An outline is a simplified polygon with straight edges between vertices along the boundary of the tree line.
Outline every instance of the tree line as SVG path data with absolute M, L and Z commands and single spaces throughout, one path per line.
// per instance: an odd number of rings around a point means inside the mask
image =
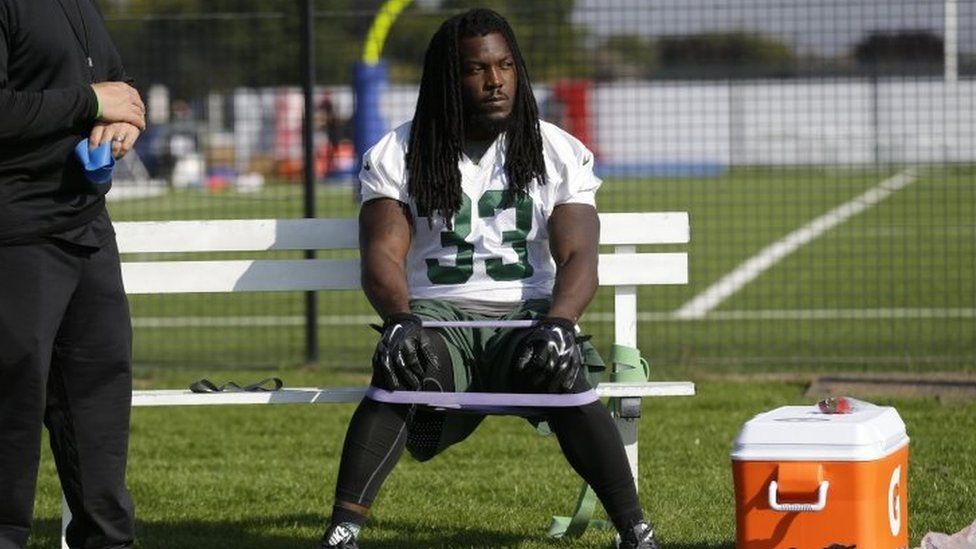
M 506 15 L 516 29 L 534 80 L 544 82 L 565 78 L 587 78 L 603 81 L 622 79 L 717 78 L 779 78 L 795 76 L 920 73 L 938 74 L 941 70 L 942 38 L 926 30 L 870 34 L 844 55 L 826 60 L 797 54 L 791 46 L 774 38 L 749 31 L 715 32 L 650 39 L 634 35 L 595 36 L 584 26 L 572 21 L 574 0 L 444 0 L 437 2 L 419 0 L 407 8 L 391 30 L 383 53 L 393 83 L 417 83 L 429 38 L 446 16 L 469 7 L 488 6 Z M 130 73 L 142 84 L 165 83 L 177 96 L 190 97 L 212 90 L 301 84 L 301 3 L 296 0 L 104 0 L 103 11 Z M 316 81 L 324 86 L 351 83 L 352 65 L 361 59 L 365 35 L 384 0 L 333 0 L 315 2 Z

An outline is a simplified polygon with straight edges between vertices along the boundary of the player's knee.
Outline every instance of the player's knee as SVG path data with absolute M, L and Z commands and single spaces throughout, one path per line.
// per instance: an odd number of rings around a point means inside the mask
M 430 351 L 435 358 L 437 366 L 436 368 L 429 368 L 421 382 L 421 390 L 430 391 L 453 392 L 456 386 L 454 379 L 453 362 L 444 337 L 436 330 L 426 329 L 426 334 L 429 338 L 430 344 Z
M 431 411 L 418 408 L 412 415 L 408 424 L 408 433 L 405 447 L 414 459 L 421 462 L 427 461 L 433 458 L 443 449 L 441 442 L 446 419 L 445 413 L 441 411 Z

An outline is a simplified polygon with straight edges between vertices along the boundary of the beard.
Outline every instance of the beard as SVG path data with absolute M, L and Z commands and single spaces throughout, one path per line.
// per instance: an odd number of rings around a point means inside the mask
M 466 128 L 473 130 L 480 134 L 489 135 L 497 135 L 506 131 L 510 128 L 514 117 L 512 111 L 502 117 L 494 116 L 495 113 L 487 112 L 475 112 L 470 114 L 466 118 Z

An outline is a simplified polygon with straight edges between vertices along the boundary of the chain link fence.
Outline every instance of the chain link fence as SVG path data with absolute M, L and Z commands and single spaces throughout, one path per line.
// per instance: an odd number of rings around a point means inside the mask
M 690 285 L 641 290 L 640 346 L 654 368 L 666 375 L 677 370 L 904 369 L 975 369 L 976 358 L 976 1 L 922 2 L 900 0 L 700 2 L 611 0 L 486 1 L 510 20 L 520 41 L 544 118 L 573 133 L 594 151 L 604 183 L 597 200 L 602 211 L 689 211 L 692 223 Z M 307 0 L 314 15 L 314 64 L 302 63 L 303 1 L 106 0 L 101 6 L 126 65 L 148 102 L 150 125 L 114 187 L 110 209 L 115 220 L 257 218 L 354 216 L 357 149 L 362 147 L 354 79 L 381 1 Z M 132 296 L 138 364 L 265 365 L 298 364 L 307 360 L 305 295 Z M 459 0 L 416 0 L 394 20 L 382 50 L 377 118 L 388 130 L 412 117 L 426 43 L 442 20 L 473 3 Z M 366 369 L 375 335 L 365 325 L 373 312 L 359 293 L 320 293 L 314 318 L 322 365 Z M 581 324 L 607 349 L 612 338 L 610 298 L 601 292 Z M 312 157 L 303 148 L 303 88 L 308 65 L 314 68 Z M 313 185 L 314 204 L 306 205 L 305 185 Z

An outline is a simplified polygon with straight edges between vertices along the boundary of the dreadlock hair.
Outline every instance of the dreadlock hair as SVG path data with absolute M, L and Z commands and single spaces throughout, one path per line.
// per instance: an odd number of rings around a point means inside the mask
M 426 53 L 417 106 L 411 127 L 408 149 L 405 157 L 408 174 L 408 193 L 417 202 L 419 216 L 431 217 L 438 213 L 449 225 L 462 202 L 461 174 L 458 165 L 465 142 L 465 121 L 461 88 L 461 70 L 458 46 L 461 39 L 499 33 L 506 40 L 516 66 L 517 88 L 506 130 L 506 151 L 505 170 L 509 184 L 506 194 L 506 202 L 510 203 L 515 197 L 524 195 L 533 179 L 545 185 L 545 169 L 537 103 L 533 94 L 526 66 L 511 27 L 501 15 L 489 9 L 473 9 L 447 19 L 432 38 Z

